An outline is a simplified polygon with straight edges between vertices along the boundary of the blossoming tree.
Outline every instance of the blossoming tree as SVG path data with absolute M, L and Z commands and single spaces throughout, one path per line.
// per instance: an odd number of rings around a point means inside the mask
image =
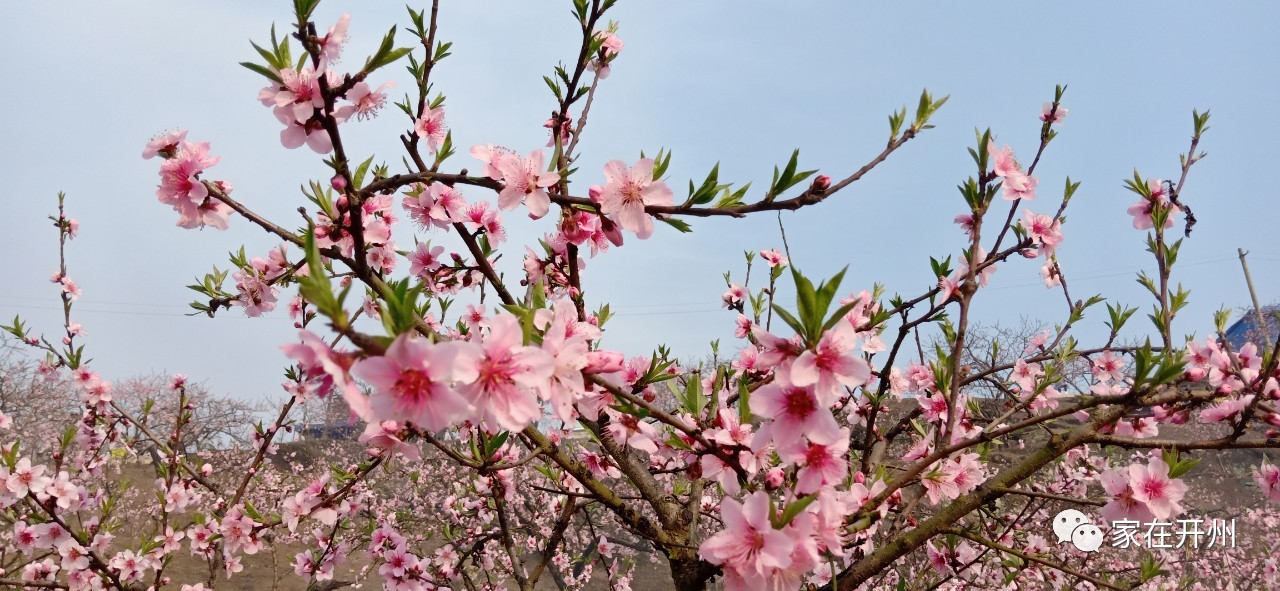
M 974 175 L 958 183 L 956 257 L 932 263 L 936 286 L 909 296 L 843 286 L 843 273 L 818 281 L 792 266 L 785 251 L 762 249 L 722 296 L 741 346 L 731 362 L 682 367 L 665 347 L 631 359 L 608 347 L 609 307 L 582 288 L 587 263 L 608 265 L 609 250 L 690 228 L 691 218 L 751 216 L 823 206 L 921 134 L 946 99 L 923 92 L 915 109 L 894 111 L 885 147 L 859 169 L 828 174 L 799 170 L 797 151 L 764 188 L 723 182 L 715 169 L 679 199 L 667 181 L 671 153 L 613 159 L 599 171 L 575 167 L 588 116 L 625 46 L 608 14 L 614 0 L 572 0 L 581 47 L 546 79 L 553 109 L 545 148 L 504 148 L 499 137 L 458 155 L 431 72 L 454 49 L 438 35 L 437 6 L 409 11 L 409 46 L 393 29 L 358 69 L 339 71 L 349 16 L 326 28 L 311 21 L 318 0 L 294 0 L 293 22 L 243 65 L 268 81 L 256 99 L 272 111 L 283 148 L 313 150 L 321 159 L 293 220 L 267 220 L 213 171 L 219 160 L 211 146 L 177 130 L 147 142 L 143 158 L 159 158 L 158 201 L 176 210 L 179 227 L 225 229 L 237 219 L 259 227 L 282 243 L 262 256 L 233 253 L 230 270 L 207 274 L 195 285 L 197 310 L 213 317 L 237 308 L 252 318 L 285 306 L 299 330 L 297 343 L 285 343 L 289 398 L 270 423 L 255 425 L 250 453 L 225 457 L 217 469 L 174 446 L 194 420 L 183 378 L 169 384 L 177 399 L 161 431 L 112 396 L 112 384 L 90 369 L 72 309 L 80 291 L 69 275 L 64 249 L 79 225 L 62 212 L 53 217 L 64 255 L 52 281 L 61 288 L 65 338 L 48 340 L 17 319 L 6 330 L 46 356 L 46 372 L 70 377 L 83 393 L 83 414 L 45 462 L 6 440 L 0 465 L 0 541 L 0 586 L 79 589 L 206 588 L 243 570 L 251 556 L 293 543 L 293 570 L 311 586 L 349 584 L 334 577 L 345 561 L 359 579 L 390 589 L 535 588 L 546 580 L 577 589 L 593 578 L 627 589 L 645 551 L 663 556 L 672 589 L 799 589 L 1088 587 L 1114 589 L 1175 582 L 1189 570 L 1215 566 L 1158 553 L 1092 557 L 1070 547 L 1053 548 L 1041 533 L 1056 509 L 1098 506 L 1104 519 L 1170 520 L 1183 513 L 1194 458 L 1213 450 L 1280 447 L 1276 347 L 1231 349 L 1214 335 L 1183 343 L 1173 326 L 1189 295 L 1172 282 L 1180 245 L 1195 221 L 1183 192 L 1210 116 L 1198 112 L 1178 179 L 1126 179 L 1137 202 L 1128 210 L 1159 270 L 1138 278 L 1151 294 L 1152 339 L 1138 347 L 1114 342 L 1136 309 L 1108 302 L 1102 314 L 1111 338 L 1086 347 L 1071 332 L 1105 300 L 1074 297 L 1055 251 L 1064 239 L 1064 214 L 1080 184 L 1068 178 L 1051 195 L 1035 172 L 1067 114 L 1061 86 L 1040 113 L 1039 142 L 1026 166 L 985 130 L 970 149 Z M 1023 342 L 993 344 L 1021 354 L 976 369 L 967 364 L 971 308 L 998 267 L 1022 268 L 1037 263 L 1046 286 L 1063 294 L 1059 324 Z M 363 429 L 364 456 L 273 477 L 269 462 L 301 403 L 340 396 Z M 145 445 L 160 451 L 161 464 L 148 522 L 128 524 L 117 512 L 125 487 L 107 476 L 111 451 Z M 343 130 L 375 115 L 399 117 L 405 126 L 388 165 L 345 148 Z M 548 232 L 538 245 L 507 245 L 506 214 L 541 220 Z M 207 576 L 185 581 L 166 573 L 185 547 L 208 566 Z M 394 106 L 384 74 L 391 64 L 406 65 L 415 85 Z M 1254 473 L 1263 495 L 1280 502 L 1280 469 L 1265 462 Z M 1172 439 L 1161 430 L 1192 421 L 1220 427 L 1214 436 Z M 1064 370 L 1091 367 L 1088 392 L 1059 392 Z M 523 277 L 505 277 L 493 263 L 523 247 Z M 942 337 L 910 363 L 906 352 L 927 329 Z M 795 301 L 774 300 L 780 282 L 794 284 Z M 1217 568 L 1262 557 L 1227 553 Z M 1242 575 L 1275 584 L 1271 568 Z M 1001 453 L 1016 439 L 1025 453 Z

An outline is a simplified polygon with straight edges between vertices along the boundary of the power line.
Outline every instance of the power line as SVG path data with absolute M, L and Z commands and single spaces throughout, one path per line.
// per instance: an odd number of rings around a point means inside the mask
M 723 306 L 690 309 L 649 310 L 637 312 L 616 312 L 614 316 L 625 317 L 682 315 L 714 312 L 724 310 Z M 160 317 L 191 317 L 187 314 L 168 312 L 151 312 L 127 310 L 106 310 L 77 307 L 74 311 L 92 314 L 107 314 Z M 681 306 L 708 305 L 709 301 L 694 301 L 692 302 L 651 302 L 639 304 L 611 304 L 618 309 L 677 307 Z M 137 306 L 174 308 L 181 307 L 175 304 L 94 300 L 82 300 L 77 303 L 90 305 Z M 1097 273 L 1100 269 L 1095 269 L 1093 274 L 1073 277 L 1068 275 L 1068 281 L 1074 282 L 1124 276 L 1148 269 L 1134 269 L 1111 273 Z M 1036 281 L 989 287 L 985 290 L 999 290 L 1043 286 L 1043 281 Z M 0 307 L 22 309 L 61 311 L 62 307 L 50 306 L 38 306 L 18 304 L 5 304 Z M 1208 265 L 1231 260 L 1235 257 L 1225 257 L 1210 260 L 1179 264 L 1179 268 Z M 0 294 L 0 299 L 32 301 L 47 301 L 48 298 L 8 295 Z M 1255 256 L 1255 260 L 1280 263 L 1280 260 Z M 288 319 L 280 316 L 264 316 L 269 318 Z M 234 318 L 249 318 L 245 316 L 230 315 Z

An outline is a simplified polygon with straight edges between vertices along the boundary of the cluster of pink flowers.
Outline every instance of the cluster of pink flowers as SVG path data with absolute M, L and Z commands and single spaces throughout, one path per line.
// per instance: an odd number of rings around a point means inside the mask
M 992 160 L 993 174 L 1002 179 L 1002 194 L 1004 199 L 1009 201 L 1022 200 L 1034 200 L 1038 179 L 1024 172 L 1021 165 L 1014 156 L 1012 148 L 1008 146 L 998 149 L 993 140 L 988 143 L 987 150 Z
M 392 235 L 392 226 L 397 219 L 393 211 L 394 205 L 390 195 L 374 195 L 360 203 L 361 223 L 366 251 L 366 262 L 372 270 L 389 273 L 394 270 L 399 258 Z M 353 226 L 351 206 L 345 195 L 340 195 L 335 201 L 337 220 L 324 212 L 318 212 L 315 227 L 316 245 L 322 248 L 333 246 L 347 256 L 351 256 L 355 249 L 355 240 L 349 229 Z
M 190 229 L 208 226 L 220 229 L 227 229 L 231 207 L 211 194 L 208 183 L 213 184 L 222 195 L 229 195 L 232 190 L 231 184 L 224 181 L 205 181 L 199 177 L 208 168 L 218 163 L 220 157 L 210 155 L 210 146 L 208 142 L 189 143 L 185 141 L 187 130 L 180 130 L 162 135 L 150 141 L 143 151 L 143 158 L 148 159 L 158 155 L 164 158 L 160 171 L 161 182 L 157 189 L 156 195 L 159 201 L 174 208 L 180 215 L 178 226 Z
M 587 62 L 587 69 L 595 72 L 598 78 L 603 79 L 607 78 L 611 71 L 611 63 L 623 49 L 624 43 L 616 34 L 614 27 L 607 30 L 595 31 L 594 36 L 601 44 L 599 54 Z
M 295 149 L 305 144 L 317 153 L 324 154 L 333 150 L 333 141 L 325 125 L 325 116 L 331 116 L 337 125 L 354 118 L 360 120 L 373 117 L 386 104 L 386 91 L 393 83 L 384 84 L 376 89 L 362 80 L 351 85 L 340 98 L 348 104 L 334 105 L 330 114 L 321 84 L 322 80 L 329 89 L 341 88 L 343 76 L 329 68 L 340 56 L 342 47 L 346 40 L 350 17 L 345 13 L 321 40 L 319 65 L 305 64 L 299 68 L 285 67 L 273 71 L 281 82 L 272 84 L 260 90 L 258 98 L 264 106 L 271 107 L 276 118 L 285 127 L 280 133 L 281 144 L 286 148 Z M 433 152 L 437 145 L 430 139 Z
M 1155 519 L 1166 521 L 1182 513 L 1184 509 L 1180 504 L 1189 487 L 1180 479 L 1170 478 L 1170 468 L 1160 456 L 1157 449 L 1146 465 L 1134 464 L 1125 469 L 1111 469 L 1103 472 L 1098 477 L 1110 499 L 1101 510 L 1102 518 L 1107 521 L 1133 520 L 1144 523 Z
M 566 420 L 572 420 L 573 405 L 588 395 L 580 373 L 614 373 L 621 370 L 621 354 L 590 350 L 589 341 L 599 338 L 599 329 L 587 322 L 578 322 L 572 303 L 563 300 L 552 310 L 541 310 L 534 321 L 543 335 L 541 346 L 523 345 L 524 329 L 516 317 L 506 313 L 480 317 L 472 331 L 452 334 L 453 340 L 435 343 L 408 333 L 397 338 L 384 355 L 343 363 L 343 357 L 306 330 L 302 334 L 303 344 L 285 346 L 286 353 L 300 364 L 304 374 L 317 384 L 314 389 L 340 387 L 355 413 L 370 423 L 380 425 L 384 421 L 400 421 L 432 432 L 473 420 L 491 429 L 521 430 L 541 416 L 540 400 L 549 404 Z M 375 388 L 368 398 L 354 390 L 353 376 L 371 384 Z
M 1184 357 L 1187 367 L 1184 377 L 1191 381 L 1203 382 L 1214 390 L 1219 399 L 1199 412 L 1200 420 L 1205 423 L 1214 423 L 1237 420 L 1244 411 L 1254 405 L 1255 400 L 1273 402 L 1280 400 L 1280 383 L 1275 375 L 1261 376 L 1263 358 L 1259 354 L 1257 345 L 1251 342 L 1244 344 L 1238 351 L 1230 352 L 1217 340 L 1210 338 L 1201 345 L 1189 340 Z M 1280 413 L 1261 410 L 1257 415 L 1272 426 L 1280 426 Z M 1180 419 L 1185 421 L 1185 410 Z
M 277 301 L 278 289 L 273 283 L 290 269 L 291 265 L 287 259 L 286 246 L 282 245 L 271 250 L 267 259 L 256 257 L 250 260 L 248 265 L 232 275 L 236 282 L 237 297 L 231 303 L 235 306 L 244 307 L 246 316 L 255 317 L 275 309 Z

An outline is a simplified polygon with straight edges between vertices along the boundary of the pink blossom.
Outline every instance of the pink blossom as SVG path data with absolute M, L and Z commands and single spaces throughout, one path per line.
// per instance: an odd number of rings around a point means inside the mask
M 1006 178 L 1015 174 L 1022 174 L 1022 168 L 1014 156 L 1012 148 L 1007 145 L 997 150 L 994 140 L 989 140 L 987 150 L 993 165 L 993 172 L 997 177 Z
M 449 229 L 451 225 L 464 219 L 464 212 L 468 205 L 463 195 L 455 188 L 442 183 L 433 183 L 429 186 L 417 185 L 407 193 L 402 202 L 403 207 L 414 221 L 425 227 L 433 226 L 444 229 Z
M 1016 384 L 1023 390 L 1034 390 L 1038 382 L 1040 377 L 1045 374 L 1038 363 L 1028 363 L 1023 359 L 1017 359 L 1011 376 Z
M 770 268 L 787 265 L 788 261 L 782 253 L 776 250 L 771 250 L 768 249 L 760 251 L 760 255 L 768 264 Z
M 160 172 L 161 182 L 157 189 L 156 194 L 160 202 L 167 205 L 176 206 L 185 201 L 198 204 L 204 201 L 209 195 L 208 189 L 198 177 L 208 168 L 217 164 L 220 158 L 209 153 L 210 146 L 208 142 L 191 143 L 183 142 L 177 150 L 176 154 L 162 162 Z
M 1124 379 L 1123 369 L 1125 366 L 1125 362 L 1123 358 L 1117 355 L 1112 350 L 1108 350 L 1092 360 L 1092 373 L 1099 381 L 1118 381 Z
M 726 308 L 732 309 L 736 309 L 740 308 L 742 303 L 749 295 L 743 287 L 735 283 L 731 283 L 722 296 L 722 301 Z
M 285 344 L 281 348 L 287 356 L 298 362 L 307 379 L 317 381 L 317 388 L 322 398 L 334 389 L 338 389 L 354 415 L 368 422 L 375 422 L 369 399 L 362 393 L 347 373 L 353 361 L 349 355 L 334 350 L 318 336 L 305 329 L 299 332 L 301 344 Z
M 326 154 L 334 150 L 330 135 L 318 119 L 312 119 L 305 122 L 299 122 L 295 120 L 288 110 L 277 109 L 275 113 L 279 121 L 287 126 L 280 133 L 280 140 L 283 147 L 290 149 L 296 149 L 305 144 L 315 152 L 319 154 Z
M 812 442 L 824 445 L 834 443 L 840 432 L 831 410 L 820 402 L 812 386 L 798 386 L 776 378 L 773 382 L 759 388 L 749 399 L 750 410 L 758 416 L 771 419 L 758 433 L 752 449 L 761 449 L 765 441 L 775 441 L 779 442 L 796 441 L 803 436 Z
M 185 140 L 187 134 L 187 130 L 177 130 L 167 132 L 156 137 L 149 141 L 142 153 L 143 159 L 149 159 L 159 155 L 165 158 L 170 158 L 176 154 L 180 146 Z
M 394 82 L 388 82 L 383 84 L 376 89 L 372 88 L 367 82 L 361 81 L 352 86 L 344 97 L 352 104 L 340 107 L 335 114 L 341 119 L 349 119 L 353 117 L 360 121 L 373 118 L 385 106 L 387 99 L 386 89 L 394 86 Z
M 13 469 L 0 472 L 0 476 L 6 476 L 4 484 L 10 494 L 18 498 L 26 497 L 29 492 L 39 494 L 52 482 L 51 478 L 44 476 L 45 466 L 41 465 L 32 466 L 29 459 L 24 457 L 19 460 Z
M 305 124 L 325 105 L 320 89 L 318 76 L 323 74 L 323 70 L 318 72 L 308 65 L 301 70 L 290 68 L 283 68 L 277 72 L 281 80 L 281 84 L 267 87 L 261 90 L 258 98 L 266 106 L 273 106 L 276 117 L 283 123 Z
M 709 562 L 719 566 L 743 579 L 749 580 L 769 576 L 773 570 L 789 567 L 793 561 L 791 555 L 796 545 L 794 540 L 786 534 L 774 529 L 770 521 L 771 503 L 767 492 L 757 491 L 748 496 L 744 505 L 729 497 L 721 503 L 721 518 L 726 528 L 702 542 L 698 553 Z
M 359 442 L 369 444 L 372 448 L 370 452 L 400 454 L 409 460 L 414 461 L 420 459 L 420 453 L 417 446 L 407 443 L 400 438 L 399 433 L 402 425 L 395 421 L 382 421 L 380 422 L 367 424 L 363 432 L 358 438 Z
M 489 426 L 515 431 L 519 431 L 537 419 L 542 413 L 537 401 L 536 389 L 550 378 L 555 369 L 553 357 L 540 348 L 522 345 L 523 332 L 518 319 L 513 315 L 503 313 L 487 319 L 488 331 L 481 339 L 482 354 L 476 366 L 477 379 L 460 390 L 481 414 Z
M 411 265 L 410 270 L 410 274 L 416 277 L 424 279 L 431 273 L 440 268 L 440 257 L 444 250 L 443 246 L 438 246 L 432 247 L 430 242 L 418 244 L 413 252 L 408 255 Z
M 1047 345 L 1050 335 L 1048 329 L 1038 332 L 1029 339 L 1027 345 L 1024 349 L 1023 354 L 1026 355 L 1030 355 L 1043 349 Z
M 1253 470 L 1253 477 L 1263 495 L 1272 502 L 1276 503 L 1280 503 L 1280 469 L 1275 465 L 1265 461 L 1259 468 Z
M 1068 116 L 1068 109 L 1060 104 L 1055 108 L 1053 103 L 1043 103 L 1041 110 L 1041 114 L 1039 120 L 1053 124 L 1061 123 Z
M 591 362 L 588 355 L 590 348 L 588 341 L 599 336 L 599 329 L 578 321 L 576 309 L 571 301 L 559 300 L 551 310 L 539 310 L 535 317 L 535 325 L 545 327 L 542 347 L 554 360 L 554 372 L 542 391 L 543 398 L 552 405 L 558 417 L 565 421 L 573 420 L 573 405 L 586 394 L 581 372 Z
M 950 463 L 950 471 L 953 475 L 953 481 L 961 495 L 973 490 L 986 479 L 986 472 L 978 453 L 965 453 L 947 461 Z
M 1028 175 L 1020 173 L 1015 173 L 1005 177 L 1002 187 L 1002 198 L 1009 201 L 1022 200 L 1032 201 L 1035 196 L 1035 191 L 1038 184 L 1038 179 Z
M 658 434 L 653 425 L 632 414 L 616 412 L 608 408 L 607 412 L 611 419 L 606 429 L 607 433 L 616 441 L 632 448 L 654 454 L 658 451 L 655 440 Z
M 492 144 L 477 144 L 471 148 L 470 153 L 473 157 L 485 163 L 483 174 L 494 180 L 502 180 L 503 174 L 499 166 L 503 157 L 514 154 L 513 150 Z
M 1131 437 L 1137 439 L 1151 438 L 1157 436 L 1159 432 L 1158 423 L 1154 417 L 1142 417 L 1131 419 L 1122 419 L 1116 423 L 1114 430 L 1115 435 L 1123 437 Z
M 972 239 L 975 226 L 974 216 L 971 214 L 962 214 L 956 216 L 953 221 L 955 224 L 959 225 L 969 239 Z
M 375 390 L 369 400 L 373 416 L 378 420 L 402 420 L 432 431 L 439 431 L 469 416 L 473 409 L 466 399 L 454 389 L 455 383 L 472 383 L 477 377 L 481 351 L 479 346 L 472 343 L 452 342 L 435 344 L 407 333 L 398 336 L 383 356 L 367 358 L 356 362 L 352 367 L 352 373 L 373 385 Z
M 1033 243 L 1041 247 L 1041 252 L 1046 254 L 1052 253 L 1061 242 L 1063 238 L 1061 231 L 1061 221 L 1047 215 L 1038 215 L 1028 210 L 1024 210 L 1024 220 L 1019 224 Z
M 784 459 L 800 466 L 797 472 L 797 482 L 795 490 L 796 494 L 809 494 L 817 491 L 824 486 L 836 486 L 843 483 L 848 473 L 847 455 L 849 443 L 849 429 L 840 429 L 833 443 L 826 445 L 820 445 L 812 442 L 780 451 Z
M 813 386 L 821 404 L 832 405 L 843 393 L 841 387 L 852 388 L 865 384 L 870 376 L 870 366 L 866 360 L 855 354 L 856 332 L 850 324 L 841 322 L 823 334 L 820 340 L 812 350 L 805 350 L 790 367 L 790 378 L 793 384 L 799 386 Z
M 544 153 L 540 150 L 535 150 L 523 158 L 513 154 L 506 155 L 501 158 L 497 167 L 505 184 L 499 195 L 498 207 L 503 210 L 513 209 L 523 200 L 530 213 L 530 217 L 541 218 L 549 211 L 550 199 L 546 189 L 559 181 L 561 176 L 557 173 L 544 171 Z
M 937 290 L 939 290 L 938 297 L 939 303 L 945 303 L 954 297 L 959 291 L 959 287 L 962 281 L 958 273 L 954 273 L 950 276 L 943 276 L 938 278 Z
M 489 209 L 489 201 L 479 201 L 469 205 L 460 215 L 460 221 L 467 224 L 473 229 L 483 229 L 491 245 L 495 246 L 505 241 L 506 235 L 499 212 Z
M 607 182 L 603 189 L 600 199 L 601 212 L 617 221 L 622 228 L 635 233 L 639 239 L 647 239 L 653 232 L 653 220 L 645 211 L 645 206 L 671 206 L 674 202 L 673 193 L 664 181 L 653 179 L 654 163 L 653 158 L 641 158 L 634 167 L 628 168 L 621 160 L 614 160 L 607 163 L 603 169 Z
M 1130 483 L 1130 477 L 1127 471 L 1111 469 L 1103 472 L 1097 477 L 1111 499 L 1100 511 L 1102 518 L 1109 522 L 1128 520 L 1147 522 L 1153 518 L 1153 514 L 1144 502 L 1136 499 Z
M 1056 259 L 1051 257 L 1047 259 L 1040 269 L 1040 273 L 1047 289 L 1060 285 L 1062 277 L 1059 269 L 1056 264 Z
M 957 498 L 961 493 L 956 481 L 957 477 L 955 466 L 948 462 L 941 462 L 933 468 L 920 476 L 920 482 L 925 490 L 931 504 L 936 505 L 944 498 L 950 500 Z
M 613 31 L 603 30 L 594 32 L 595 39 L 600 41 L 600 48 L 598 57 L 587 62 L 587 69 L 596 72 L 598 79 L 606 79 L 611 71 L 611 63 L 624 47 L 623 41 L 619 39 Z
M 990 277 L 997 269 L 997 265 L 992 262 L 986 262 L 987 258 L 987 252 L 980 245 L 969 253 L 961 257 L 959 269 L 957 271 L 957 277 L 967 278 L 970 273 L 970 267 L 971 263 L 976 266 L 978 270 L 974 273 L 975 279 L 980 287 L 986 287 L 989 283 Z
M 445 139 L 448 131 L 445 122 L 445 114 L 443 106 L 427 110 L 415 121 L 414 130 L 418 137 L 426 139 L 431 154 L 435 154 Z
M 1135 229 L 1141 230 L 1154 228 L 1154 222 L 1153 213 L 1156 208 L 1167 212 L 1164 228 L 1173 227 L 1175 214 L 1181 213 L 1181 208 L 1173 204 L 1168 197 L 1164 181 L 1160 179 L 1148 179 L 1147 184 L 1150 197 L 1143 196 L 1138 202 L 1127 209 L 1127 213 L 1134 218 L 1132 224 Z
M 1246 396 L 1228 399 L 1213 405 L 1200 411 L 1200 418 L 1201 422 L 1208 423 L 1220 422 L 1232 419 L 1237 415 L 1245 410 L 1251 404 L 1254 399 L 1254 395 L 1246 395 Z
M 1130 486 L 1134 500 L 1145 504 L 1155 518 L 1163 520 L 1180 514 L 1183 509 L 1178 503 L 1184 496 L 1188 487 L 1182 480 L 1169 478 L 1169 467 L 1161 458 L 1152 458 L 1146 466 L 1134 464 L 1129 467 Z
M 321 40 L 321 47 L 320 47 L 322 70 L 326 65 L 338 62 L 341 54 L 342 46 L 346 43 L 350 17 L 349 13 L 343 13 L 335 25 L 329 28 L 328 32 Z

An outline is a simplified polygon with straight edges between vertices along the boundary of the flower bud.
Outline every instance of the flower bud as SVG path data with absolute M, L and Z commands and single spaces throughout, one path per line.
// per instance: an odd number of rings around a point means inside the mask
M 333 189 L 339 191 L 343 191 L 346 189 L 347 185 L 346 179 L 340 174 L 336 174 L 331 178 L 330 183 Z
M 815 193 L 821 193 L 826 191 L 831 185 L 831 178 L 827 175 L 819 175 L 812 180 L 811 191 Z
M 765 482 L 770 489 L 775 489 L 780 487 L 784 484 L 785 474 L 781 467 L 775 467 L 770 469 L 766 475 Z

